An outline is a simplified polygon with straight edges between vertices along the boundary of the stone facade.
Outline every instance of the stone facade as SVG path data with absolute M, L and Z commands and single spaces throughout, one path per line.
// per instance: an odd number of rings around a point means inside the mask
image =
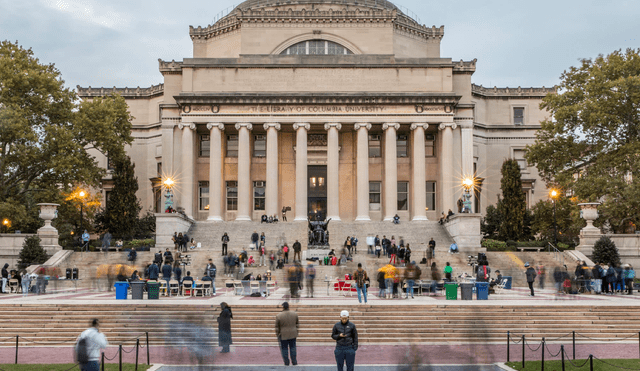
M 470 83 L 477 61 L 457 61 L 439 56 L 444 27 L 424 27 L 384 0 L 293 0 L 284 4 L 269 0 L 247 0 L 211 26 L 190 28 L 194 56 L 180 61 L 158 61 L 164 83 L 148 88 L 78 88 L 79 95 L 85 99 L 116 92 L 124 96 L 134 117 L 133 128 L 134 143 L 127 150 L 135 164 L 140 186 L 138 194 L 144 208 L 163 212 L 161 178 L 174 177 L 176 182 L 174 201 L 191 219 L 216 221 L 257 220 L 263 214 L 279 214 L 282 207 L 291 207 L 288 219 L 304 219 L 316 209 L 320 215 L 347 221 L 388 220 L 396 214 L 403 220 L 433 220 L 449 209 L 456 211 L 463 177 L 474 176 L 479 180 L 473 210 L 481 212 L 490 204 L 494 204 L 500 191 L 500 166 L 506 157 L 521 160 L 525 192 L 530 206 L 546 196 L 545 186 L 534 168 L 525 164 L 522 150 L 530 143 L 546 114 L 538 108 L 542 97 L 554 90 L 545 88 L 486 88 Z M 105 167 L 107 160 L 97 157 Z

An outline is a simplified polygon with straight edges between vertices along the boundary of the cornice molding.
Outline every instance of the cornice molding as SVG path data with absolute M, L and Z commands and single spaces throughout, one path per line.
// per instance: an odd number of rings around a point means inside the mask
M 357 131 L 361 128 L 365 128 L 368 132 L 370 130 L 372 126 L 371 123 L 355 123 L 354 126 L 354 130 Z
M 299 122 L 293 124 L 293 129 L 296 131 L 301 128 L 305 129 L 306 131 L 310 130 L 310 124 L 305 122 Z
M 493 88 L 486 88 L 481 85 L 471 84 L 472 95 L 488 98 L 502 98 L 507 97 L 530 98 L 544 98 L 548 93 L 557 93 L 557 87 L 548 88 L 543 86 L 538 88 L 534 87 L 524 88 L 520 87 L 514 88 L 498 88 L 494 86 Z
M 128 99 L 143 98 L 148 98 L 156 96 L 160 96 L 164 94 L 164 85 L 163 83 L 146 88 L 140 88 L 139 86 L 135 88 L 116 88 L 115 86 L 112 88 L 106 88 L 102 87 L 98 88 L 92 88 L 91 86 L 84 88 L 78 85 L 76 88 L 78 96 L 82 98 L 102 97 L 113 93 L 118 94 Z
M 206 127 L 207 127 L 208 130 L 213 130 L 211 129 L 216 128 L 220 130 L 220 131 L 224 131 L 225 130 L 225 126 L 224 123 L 220 123 L 214 122 L 216 123 L 207 123 Z
M 395 105 L 423 105 L 434 104 L 455 106 L 462 97 L 453 93 L 360 93 L 346 93 L 342 94 L 330 93 L 306 93 L 290 94 L 274 92 L 274 93 L 266 92 L 262 93 L 182 93 L 173 97 L 179 105 L 194 104 L 301 104 L 309 105 L 314 104 L 371 104 L 380 105 L 384 104 Z

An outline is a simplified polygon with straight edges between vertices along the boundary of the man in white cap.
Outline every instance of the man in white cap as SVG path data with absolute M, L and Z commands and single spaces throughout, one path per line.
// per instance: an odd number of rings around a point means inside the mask
M 353 371 L 354 369 L 355 356 L 358 346 L 358 336 L 356 327 L 353 323 L 349 322 L 349 311 L 343 310 L 340 314 L 340 321 L 334 325 L 332 332 L 332 337 L 336 342 L 335 355 L 338 371 L 343 371 L 345 361 L 347 367 L 347 371 Z

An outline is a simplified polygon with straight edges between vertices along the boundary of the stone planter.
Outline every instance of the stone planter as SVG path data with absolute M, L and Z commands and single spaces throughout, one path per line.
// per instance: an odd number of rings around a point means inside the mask
M 582 203 L 577 205 L 581 207 L 581 217 L 587 221 L 587 226 L 581 230 L 583 231 L 594 232 L 596 231 L 600 232 L 599 228 L 593 226 L 593 222 L 598 218 L 598 212 L 597 207 L 601 204 L 598 202 L 594 202 L 592 203 Z

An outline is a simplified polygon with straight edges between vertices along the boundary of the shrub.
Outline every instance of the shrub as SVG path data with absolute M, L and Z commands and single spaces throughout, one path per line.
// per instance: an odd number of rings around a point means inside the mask
M 620 258 L 618 250 L 614 242 L 607 236 L 603 236 L 599 239 L 598 239 L 594 245 L 593 252 L 593 261 L 596 262 L 604 263 L 608 265 L 614 264 L 619 267 L 620 263 Z
M 26 238 L 23 244 L 23 247 L 19 254 L 18 269 L 24 269 L 31 265 L 36 265 L 45 263 L 49 258 L 49 256 L 44 249 L 40 244 L 41 240 L 38 236 L 33 236 Z
M 481 245 L 487 249 L 487 251 L 511 251 L 506 242 L 495 240 L 489 239 L 484 239 L 481 244 Z

